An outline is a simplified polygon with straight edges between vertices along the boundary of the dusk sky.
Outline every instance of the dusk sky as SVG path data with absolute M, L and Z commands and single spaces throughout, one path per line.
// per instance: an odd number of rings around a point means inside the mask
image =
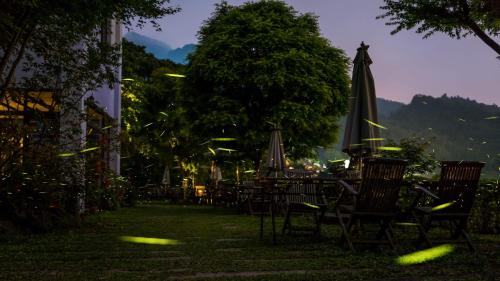
M 500 105 L 500 60 L 496 59 L 496 53 L 476 37 L 459 40 L 452 39 L 442 34 L 436 34 L 429 39 L 424 40 L 413 31 L 403 31 L 395 35 L 390 35 L 391 27 L 385 26 L 383 20 L 375 20 L 376 16 L 383 12 L 378 8 L 383 4 L 382 0 L 285 0 L 299 12 L 311 12 L 318 16 L 322 35 L 330 40 L 333 45 L 346 51 L 349 57 L 354 58 L 358 45 L 363 41 L 370 46 L 369 52 L 374 62 L 372 68 L 377 90 L 377 96 L 384 98 L 408 103 L 415 94 L 439 96 L 446 92 L 449 96 L 457 95 L 471 98 L 483 103 Z M 163 41 L 173 47 L 180 47 L 186 44 L 197 42 L 196 34 L 200 26 L 212 13 L 217 0 L 171 0 L 172 5 L 179 5 L 183 10 L 177 14 L 160 20 L 162 31 L 157 33 L 150 25 L 136 32 Z M 230 4 L 238 5 L 247 1 L 239 0 L 228 0 Z

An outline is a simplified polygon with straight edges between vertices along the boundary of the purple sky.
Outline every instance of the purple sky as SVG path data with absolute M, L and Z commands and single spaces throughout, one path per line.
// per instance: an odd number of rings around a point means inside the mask
M 457 95 L 470 98 L 484 103 L 500 105 L 500 60 L 496 59 L 496 53 L 477 38 L 473 37 L 458 41 L 441 34 L 437 34 L 426 40 L 421 39 L 421 36 L 412 31 L 403 31 L 395 35 L 390 35 L 390 27 L 384 26 L 384 21 L 374 19 L 381 11 L 382 0 L 285 0 L 299 12 L 312 12 L 318 16 L 322 34 L 335 46 L 344 50 L 353 59 L 361 40 L 370 46 L 369 52 L 373 60 L 372 70 L 377 88 L 377 96 L 407 103 L 411 100 L 412 96 L 418 93 L 440 97 L 444 92 L 451 96 Z M 150 25 L 136 32 L 165 42 L 174 47 L 179 47 L 185 44 L 197 42 L 196 34 L 202 22 L 210 16 L 218 0 L 172 0 L 172 5 L 179 5 L 182 9 L 181 13 L 161 19 L 162 32 L 156 32 Z M 247 1 L 239 0 L 228 0 L 230 4 L 240 4 Z

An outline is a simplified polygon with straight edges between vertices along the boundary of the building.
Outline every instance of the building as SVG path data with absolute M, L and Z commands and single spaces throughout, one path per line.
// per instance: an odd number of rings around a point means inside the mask
M 105 86 L 86 94 L 78 96 L 78 100 L 69 101 L 77 108 L 74 112 L 69 114 L 67 103 L 59 97 L 54 89 L 28 89 L 17 86 L 23 77 L 30 77 L 31 74 L 19 66 L 16 70 L 14 78 L 8 88 L 3 97 L 0 97 L 0 129 L 4 130 L 0 132 L 0 143 L 3 147 L 0 160 L 5 161 L 11 157 L 21 157 L 27 153 L 37 153 L 37 151 L 30 151 L 28 143 L 37 143 L 52 144 L 57 147 L 58 153 L 62 156 L 88 151 L 83 157 L 85 161 L 94 165 L 97 171 L 102 172 L 108 169 L 120 174 L 120 155 L 119 142 L 121 111 L 121 67 L 113 68 L 117 79 L 113 86 Z M 110 19 L 107 26 L 101 29 L 101 40 L 110 44 L 120 43 L 122 39 L 122 24 Z M 17 124 L 23 124 L 29 131 L 18 140 L 6 137 L 5 131 Z M 75 126 L 82 130 L 70 130 Z M 16 149 L 23 152 L 16 154 Z M 103 172 L 99 177 L 103 180 Z M 72 145 L 67 145 L 69 139 Z

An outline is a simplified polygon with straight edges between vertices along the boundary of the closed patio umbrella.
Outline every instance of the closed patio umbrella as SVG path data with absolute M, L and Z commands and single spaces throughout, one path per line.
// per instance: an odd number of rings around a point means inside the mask
M 286 167 L 285 158 L 284 147 L 281 135 L 281 131 L 276 126 L 272 131 L 269 144 L 267 162 L 266 160 L 266 165 L 268 169 L 268 177 L 274 171 L 274 178 L 278 178 L 278 172 L 283 172 Z M 273 244 L 276 244 L 275 217 L 275 206 L 278 199 L 275 194 L 276 190 L 271 191 L 272 196 L 271 203 L 271 214 L 273 234 Z M 261 239 L 263 234 L 263 222 L 264 212 L 261 212 Z
M 380 145 L 380 135 L 378 121 L 376 101 L 376 94 L 373 76 L 370 70 L 370 65 L 372 61 L 367 51 L 369 47 L 362 42 L 360 47 L 357 50 L 357 54 L 354 60 L 354 66 L 352 76 L 351 96 L 349 113 L 347 119 L 342 148 L 343 152 L 347 153 L 352 157 L 362 157 L 374 153 Z
M 283 143 L 281 135 L 281 131 L 275 127 L 272 132 L 269 144 L 267 161 L 266 165 L 268 169 L 268 175 L 273 171 L 276 178 L 279 171 L 284 171 L 286 163 L 285 162 L 285 156 Z
M 218 182 L 218 181 L 222 180 L 221 170 L 220 167 L 218 167 L 215 161 L 212 161 L 210 171 L 210 178 L 212 182 L 213 185 L 216 186 Z

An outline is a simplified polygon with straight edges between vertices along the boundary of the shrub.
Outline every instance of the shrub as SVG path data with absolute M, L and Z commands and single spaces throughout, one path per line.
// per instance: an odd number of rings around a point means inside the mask
M 500 189 L 499 180 L 489 180 L 482 180 L 476 194 L 476 197 L 473 209 L 471 214 L 469 226 L 472 231 L 484 234 L 500 234 Z

